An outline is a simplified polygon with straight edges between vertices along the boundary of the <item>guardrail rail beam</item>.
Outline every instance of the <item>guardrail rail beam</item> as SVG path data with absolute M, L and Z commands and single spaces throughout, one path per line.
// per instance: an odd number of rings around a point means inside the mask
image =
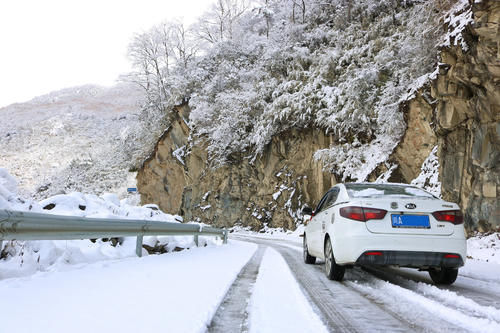
M 0 245 L 2 240 L 59 240 L 105 238 L 137 236 L 136 252 L 139 258 L 142 254 L 142 248 L 143 236 L 176 235 L 194 235 L 197 246 L 198 235 L 224 237 L 224 243 L 227 243 L 227 230 L 194 224 L 190 224 L 133 219 L 113 218 L 91 218 L 76 216 L 67 216 L 21 211 L 4 210 L 0 208 Z

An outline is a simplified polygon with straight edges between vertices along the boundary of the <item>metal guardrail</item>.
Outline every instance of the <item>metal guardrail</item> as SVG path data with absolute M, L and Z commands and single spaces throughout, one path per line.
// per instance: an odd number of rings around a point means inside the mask
M 223 240 L 223 244 L 227 243 L 228 230 L 193 224 L 189 224 L 132 219 L 98 218 L 92 218 L 73 216 L 66 216 L 20 211 L 0 210 L 0 250 L 2 240 L 60 240 L 101 238 L 137 236 L 136 253 L 140 258 L 142 254 L 142 244 L 143 236 L 176 235 L 193 235 L 195 243 L 198 247 L 198 235 L 220 236 Z

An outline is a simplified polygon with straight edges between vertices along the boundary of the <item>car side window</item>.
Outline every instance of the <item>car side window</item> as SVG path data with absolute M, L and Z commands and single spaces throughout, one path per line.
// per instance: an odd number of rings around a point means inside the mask
M 315 211 L 315 215 L 316 214 L 328 207 L 335 202 L 338 195 L 338 188 L 334 188 L 334 189 L 328 191 L 323 197 L 317 207 Z
M 323 204 L 322 208 L 325 209 L 329 207 L 335 203 L 338 197 L 340 191 L 339 188 L 332 188 L 334 189 L 330 190 L 330 194 Z
M 330 193 L 331 192 L 327 192 L 322 198 L 318 204 L 315 210 L 314 211 L 315 214 L 318 214 L 321 210 Z

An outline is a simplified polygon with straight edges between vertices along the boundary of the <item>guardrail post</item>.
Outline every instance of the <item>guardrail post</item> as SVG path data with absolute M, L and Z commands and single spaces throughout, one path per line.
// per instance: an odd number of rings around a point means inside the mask
M 228 238 L 228 230 L 224 228 L 223 233 L 224 234 L 223 239 L 223 244 L 227 244 Z
M 138 257 L 142 257 L 142 249 L 143 239 L 143 235 L 138 235 L 136 241 L 136 253 Z
M 198 234 L 195 234 L 194 237 L 194 241 L 196 245 L 197 248 L 199 245 L 199 238 Z

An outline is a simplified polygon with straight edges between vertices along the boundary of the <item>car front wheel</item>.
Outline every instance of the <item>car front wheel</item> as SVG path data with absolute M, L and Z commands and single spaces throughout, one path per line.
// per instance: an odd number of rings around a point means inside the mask
M 307 264 L 314 264 L 316 261 L 316 257 L 310 255 L 308 250 L 306 236 L 304 233 L 303 242 L 303 254 L 304 262 Z
M 444 268 L 444 267 L 439 270 L 437 269 L 431 269 L 429 270 L 429 274 L 431 278 L 435 284 L 450 285 L 456 281 L 458 274 L 458 269 L 456 268 Z
M 340 265 L 336 264 L 334 256 L 330 239 L 328 238 L 326 241 L 324 250 L 325 260 L 325 272 L 327 277 L 331 280 L 342 281 L 345 271 L 345 267 Z

